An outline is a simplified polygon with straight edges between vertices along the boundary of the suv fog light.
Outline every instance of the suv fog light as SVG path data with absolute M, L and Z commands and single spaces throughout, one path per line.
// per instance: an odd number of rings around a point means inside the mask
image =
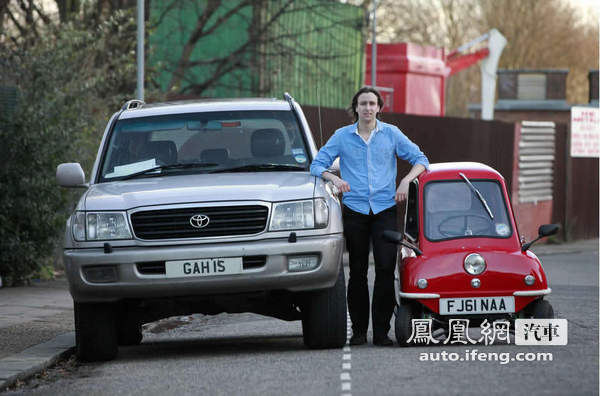
M 418 288 L 423 289 L 425 289 L 428 285 L 428 283 L 426 279 L 420 278 L 422 279 L 418 279 L 417 284 Z
M 288 258 L 288 270 L 291 272 L 297 272 L 313 270 L 318 266 L 319 262 L 319 257 L 315 255 L 309 256 L 296 256 Z
M 481 281 L 477 278 L 475 278 L 471 280 L 471 284 L 473 288 L 479 288 L 481 284 Z
M 525 276 L 524 281 L 526 285 L 530 286 L 534 284 L 535 280 L 534 276 L 530 275 L 526 275 L 528 276 Z
M 464 268 L 466 272 L 472 275 L 478 275 L 485 271 L 486 267 L 486 263 L 484 258 L 480 254 L 472 253 L 467 256 L 464 261 Z
M 118 278 L 116 266 L 110 265 L 108 266 L 96 266 L 84 267 L 82 268 L 83 274 L 86 280 L 91 283 L 108 283 L 117 282 Z

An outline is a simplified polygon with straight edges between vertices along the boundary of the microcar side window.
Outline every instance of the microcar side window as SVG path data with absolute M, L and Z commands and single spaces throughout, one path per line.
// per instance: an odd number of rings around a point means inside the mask
M 406 210 L 405 215 L 405 231 L 404 233 L 407 238 L 413 242 L 417 242 L 418 236 L 418 185 L 416 180 L 410 183 L 409 188 Z
M 512 235 L 512 229 L 505 200 L 499 182 L 492 180 L 471 180 L 472 185 L 481 193 L 483 199 L 490 208 L 491 216 L 483 203 L 465 181 L 461 180 L 428 182 L 424 189 L 424 229 L 427 240 L 436 241 L 458 238 L 473 237 L 507 238 Z

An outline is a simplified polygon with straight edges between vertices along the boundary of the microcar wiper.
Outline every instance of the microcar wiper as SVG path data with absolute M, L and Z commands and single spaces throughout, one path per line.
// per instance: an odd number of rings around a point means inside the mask
M 459 175 L 464 179 L 467 184 L 479 199 L 481 203 L 482 203 L 488 214 L 493 221 L 494 217 L 486 201 L 482 195 L 479 191 L 470 181 L 463 173 L 459 172 Z
M 306 168 L 302 166 L 296 165 L 266 163 L 264 164 L 250 164 L 236 167 L 220 169 L 215 170 L 210 173 L 238 172 L 251 172 L 258 171 L 281 170 L 306 170 Z
M 120 180 L 127 180 L 138 176 L 145 175 L 149 174 L 153 172 L 166 170 L 173 169 L 180 169 L 199 168 L 214 167 L 220 164 L 214 163 L 176 163 L 178 164 L 162 165 L 153 167 L 140 171 L 125 176 Z

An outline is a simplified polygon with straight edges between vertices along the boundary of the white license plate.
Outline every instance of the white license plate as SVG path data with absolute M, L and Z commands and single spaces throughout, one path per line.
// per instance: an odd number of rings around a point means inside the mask
M 456 314 L 483 314 L 506 313 L 514 313 L 515 309 L 514 296 L 502 296 L 500 297 L 482 297 L 460 298 L 440 298 L 439 303 L 440 315 Z
M 167 261 L 165 264 L 167 278 L 174 278 L 197 277 L 223 275 L 237 274 L 241 273 L 243 269 L 241 257 L 229 257 L 227 258 L 206 258 L 185 260 Z

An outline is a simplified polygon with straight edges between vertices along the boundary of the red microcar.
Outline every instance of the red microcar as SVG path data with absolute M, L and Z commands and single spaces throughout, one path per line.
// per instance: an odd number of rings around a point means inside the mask
M 550 224 L 540 226 L 538 238 L 528 243 L 521 242 L 504 180 L 500 173 L 485 164 L 467 162 L 434 164 L 410 185 L 406 208 L 404 233 L 385 231 L 384 238 L 402 246 L 396 278 L 397 305 L 395 313 L 395 332 L 398 345 L 407 347 L 412 331 L 412 319 L 432 319 L 432 328 L 448 328 L 449 320 L 457 318 L 469 319 L 469 326 L 480 325 L 484 319 L 491 321 L 501 319 L 513 320 L 517 318 L 553 318 L 553 307 L 544 299 L 551 291 L 539 259 L 528 249 L 537 239 L 557 233 L 559 226 Z

